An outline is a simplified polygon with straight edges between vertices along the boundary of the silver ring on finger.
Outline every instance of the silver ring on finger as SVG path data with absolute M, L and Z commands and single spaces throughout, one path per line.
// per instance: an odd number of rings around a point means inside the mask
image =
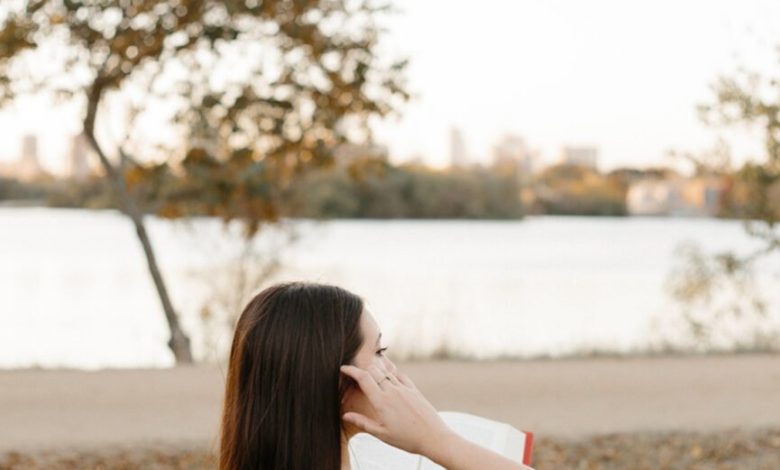
M 382 386 L 381 385 L 385 380 L 389 380 L 391 384 L 393 382 L 390 376 L 385 376 L 385 377 L 381 379 L 378 383 L 378 385 Z
M 378 384 L 382 383 L 387 376 L 388 374 L 384 373 L 377 368 L 376 367 L 372 367 L 368 369 L 368 371 L 376 383 Z

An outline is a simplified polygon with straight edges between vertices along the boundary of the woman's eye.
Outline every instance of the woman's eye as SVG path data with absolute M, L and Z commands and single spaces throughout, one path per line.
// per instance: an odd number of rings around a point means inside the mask
M 384 353 L 388 348 L 389 347 L 386 347 L 379 349 L 376 354 L 380 356 L 382 356 Z

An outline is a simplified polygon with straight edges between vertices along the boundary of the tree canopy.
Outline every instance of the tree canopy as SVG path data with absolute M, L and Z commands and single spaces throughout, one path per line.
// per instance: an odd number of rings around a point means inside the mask
M 175 191 L 159 195 L 165 202 L 156 208 L 166 216 L 186 215 L 191 207 L 217 215 L 245 220 L 254 228 L 276 214 L 271 190 L 290 181 L 305 167 L 331 163 L 336 146 L 348 140 L 366 141 L 369 137 L 368 119 L 392 112 L 407 96 L 402 83 L 405 62 L 383 59 L 376 53 L 381 31 L 378 19 L 389 7 L 365 1 L 279 0 L 272 1 L 152 0 L 11 0 L 0 13 L 0 103 L 26 93 L 52 92 L 60 99 L 76 99 L 85 106 L 84 127 L 87 134 L 95 134 L 95 119 L 104 94 L 122 92 L 129 108 L 125 141 L 103 153 L 123 158 L 128 186 L 153 178 L 178 177 Z M 165 112 L 178 138 L 163 148 L 144 148 L 144 142 L 133 141 L 133 126 L 151 113 Z M 147 165 L 148 157 L 162 164 Z M 139 148 L 151 155 L 138 155 Z
M 330 163 L 338 144 L 370 140 L 369 118 L 385 116 L 407 97 L 402 81 L 405 62 L 383 60 L 377 52 L 381 30 L 378 19 L 388 7 L 366 0 L 5 0 L 0 7 L 0 106 L 22 95 L 47 93 L 61 100 L 77 101 L 83 108 L 83 132 L 98 157 L 122 211 L 131 219 L 141 244 L 171 332 L 170 346 L 178 362 L 192 362 L 189 340 L 181 328 L 144 224 L 145 201 L 154 200 L 154 211 L 172 218 L 200 212 L 244 221 L 249 236 L 278 216 L 279 192 L 307 168 Z M 109 96 L 121 96 L 125 115 L 121 138 L 112 143 L 101 136 L 95 123 L 105 122 L 108 110 L 104 104 Z M 135 131 L 137 124 L 154 118 L 177 137 L 152 149 Z

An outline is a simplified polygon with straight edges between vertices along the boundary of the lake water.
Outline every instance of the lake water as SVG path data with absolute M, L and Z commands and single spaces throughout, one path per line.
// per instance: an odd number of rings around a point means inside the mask
M 646 349 L 660 340 L 679 337 L 679 306 L 668 297 L 667 279 L 677 260 L 675 250 L 683 242 L 699 242 L 706 250 L 747 249 L 753 245 L 738 222 L 700 219 L 531 217 L 521 221 L 289 221 L 299 239 L 286 246 L 280 231 L 267 231 L 258 241 L 259 251 L 275 252 L 283 266 L 273 280 L 303 279 L 339 284 L 363 296 L 382 329 L 392 355 L 424 355 L 440 349 L 475 357 L 562 355 L 594 350 L 625 352 Z M 164 367 L 173 363 L 166 345 L 167 329 L 132 226 L 121 214 L 106 211 L 1 208 L 0 213 L 0 368 L 31 367 Z M 232 265 L 239 245 L 217 220 L 199 219 L 187 225 L 149 218 L 151 236 L 183 324 L 196 341 L 197 355 L 212 357 L 230 341 L 225 330 L 204 327 L 200 314 L 204 302 L 215 295 L 215 286 L 232 277 L 222 273 Z M 761 266 L 757 275 L 765 286 L 777 286 L 778 264 Z M 769 289 L 771 323 L 779 321 L 777 292 Z

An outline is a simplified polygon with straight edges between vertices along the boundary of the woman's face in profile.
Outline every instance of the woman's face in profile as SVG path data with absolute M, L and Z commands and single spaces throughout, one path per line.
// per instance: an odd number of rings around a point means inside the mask
M 363 342 L 354 359 L 352 365 L 365 369 L 375 366 L 382 371 L 396 372 L 396 367 L 390 359 L 385 356 L 385 347 L 382 341 L 380 329 L 373 316 L 368 309 L 364 309 L 361 315 L 360 324 Z M 371 418 L 375 418 L 375 413 L 368 400 L 356 385 L 346 392 L 343 398 L 341 412 L 354 411 L 365 415 Z M 359 431 L 350 424 L 345 424 L 345 432 L 349 438 Z

